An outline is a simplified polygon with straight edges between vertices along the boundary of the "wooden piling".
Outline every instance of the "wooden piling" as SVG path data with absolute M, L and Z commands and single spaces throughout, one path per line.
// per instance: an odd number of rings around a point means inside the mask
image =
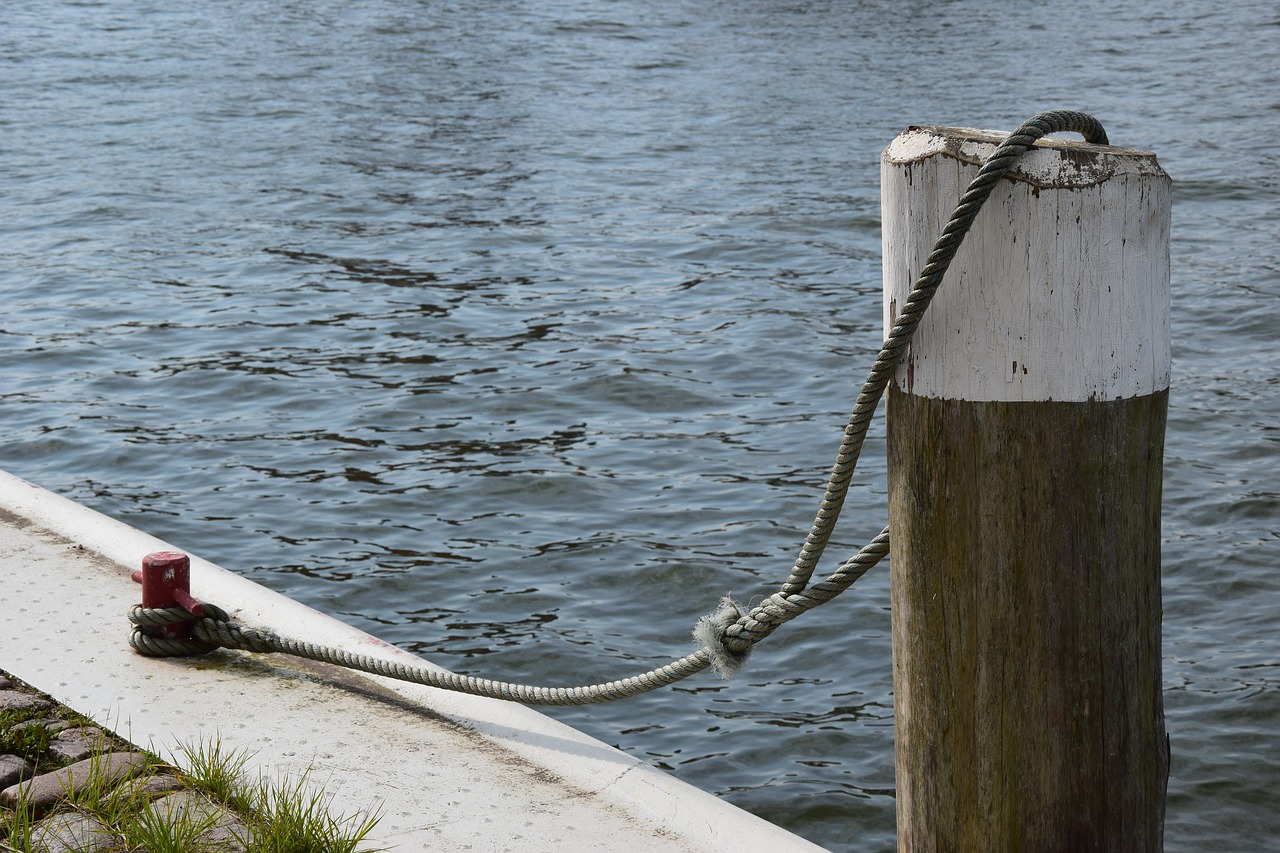
M 1168 244 L 1171 182 L 1151 153 L 1053 138 L 1039 141 L 995 188 L 962 246 L 888 388 L 888 437 L 899 850 L 906 851 L 1160 851 L 1168 762 L 1161 689 L 1160 509 L 1163 442 L 1170 372 Z M 885 334 L 957 200 L 1004 134 L 960 128 L 910 128 L 892 143 L 882 158 Z

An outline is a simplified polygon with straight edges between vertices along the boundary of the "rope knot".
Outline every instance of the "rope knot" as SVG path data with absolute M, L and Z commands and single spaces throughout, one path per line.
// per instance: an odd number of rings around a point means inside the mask
M 693 630 L 693 638 L 708 653 L 712 666 L 721 678 L 727 680 L 737 673 L 747 661 L 751 648 L 750 644 L 739 650 L 732 650 L 726 643 L 726 633 L 730 627 L 738 623 L 744 615 L 739 605 L 729 596 L 725 596 L 715 611 L 699 619 Z

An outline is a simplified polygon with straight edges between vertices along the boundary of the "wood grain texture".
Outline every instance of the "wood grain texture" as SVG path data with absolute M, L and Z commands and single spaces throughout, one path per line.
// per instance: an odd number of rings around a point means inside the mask
M 1168 764 L 1161 691 L 1160 515 L 1163 442 L 1168 392 L 1108 402 L 969 402 L 910 395 L 890 385 L 888 427 L 899 850 L 906 851 L 1160 851 Z

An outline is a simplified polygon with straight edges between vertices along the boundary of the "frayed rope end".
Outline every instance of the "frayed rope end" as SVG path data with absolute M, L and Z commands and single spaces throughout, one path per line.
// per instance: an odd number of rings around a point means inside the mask
M 747 661 L 750 653 L 750 647 L 741 653 L 732 651 L 724 645 L 723 639 L 726 629 L 738 621 L 743 614 L 738 604 L 726 595 L 714 612 L 700 618 L 693 630 L 693 639 L 707 651 L 711 659 L 711 664 L 721 679 L 727 680 L 737 673 Z

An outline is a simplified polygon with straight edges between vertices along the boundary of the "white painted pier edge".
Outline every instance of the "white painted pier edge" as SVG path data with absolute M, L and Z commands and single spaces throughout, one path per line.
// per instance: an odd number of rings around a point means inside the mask
M 369 844 L 398 850 L 649 851 L 815 851 L 821 848 L 528 707 L 374 677 L 285 657 L 220 651 L 201 659 L 152 659 L 139 656 L 128 645 L 127 609 L 141 594 L 129 576 L 147 552 L 183 550 L 7 473 L 0 474 L 0 667 L 139 744 L 176 761 L 176 747 L 218 737 L 225 747 L 254 751 L 252 767 L 293 775 L 306 771 L 332 795 L 334 811 L 350 814 L 375 806 L 382 816 Z M 421 665 L 422 659 L 192 554 L 192 595 L 222 605 L 238 621 L 393 660 Z

